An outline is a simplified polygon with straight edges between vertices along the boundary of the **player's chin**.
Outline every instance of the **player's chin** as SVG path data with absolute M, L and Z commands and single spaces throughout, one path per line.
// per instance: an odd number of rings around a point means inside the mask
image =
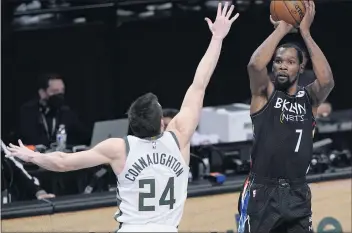
M 289 86 L 289 82 L 288 80 L 286 81 L 282 81 L 276 80 L 275 84 L 275 88 L 278 90 L 284 91 L 287 90 L 290 85 Z
M 276 77 L 275 82 L 276 84 L 281 85 L 286 85 L 289 81 L 289 79 L 285 77 Z

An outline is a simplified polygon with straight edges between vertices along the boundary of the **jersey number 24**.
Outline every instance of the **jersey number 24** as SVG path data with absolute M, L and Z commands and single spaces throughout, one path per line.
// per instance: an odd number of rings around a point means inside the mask
M 155 211 L 155 206 L 145 206 L 144 203 L 144 199 L 149 198 L 156 198 L 155 189 L 155 179 L 142 179 L 144 180 L 139 180 L 139 188 L 144 188 L 146 184 L 150 187 L 150 191 L 146 193 L 139 193 L 139 211 Z M 170 177 L 159 200 L 159 206 L 166 205 L 168 205 L 170 209 L 174 209 L 173 208 L 174 203 L 175 205 L 176 199 L 174 199 L 174 177 Z M 167 199 L 168 193 L 169 195 L 169 199 Z

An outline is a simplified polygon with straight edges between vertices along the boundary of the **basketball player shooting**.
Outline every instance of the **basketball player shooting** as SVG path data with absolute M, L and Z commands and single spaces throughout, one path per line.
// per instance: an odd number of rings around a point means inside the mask
M 10 152 L 7 156 L 15 156 L 27 162 L 31 162 L 51 171 L 63 172 L 87 168 L 104 164 L 110 164 L 117 177 L 118 197 L 121 201 L 118 213 L 114 216 L 120 224 L 119 232 L 176 232 L 181 219 L 187 194 L 190 153 L 190 140 L 199 122 L 205 91 L 219 59 L 223 40 L 228 33 L 232 24 L 238 17 L 238 13 L 231 18 L 235 6 L 225 3 L 224 7 L 219 4 L 215 21 L 206 18 L 212 37 L 208 48 L 197 69 L 192 83 L 188 89 L 179 112 L 172 120 L 164 131 L 162 108 L 156 96 L 150 93 L 144 95 L 136 99 L 130 107 L 128 114 L 131 129 L 135 136 L 130 135 L 125 138 L 110 138 L 100 143 L 90 150 L 74 153 L 55 152 L 46 154 L 35 152 L 26 148 L 19 139 L 19 146 L 10 144 L 8 148 Z
M 289 44 L 278 46 L 282 38 L 293 29 L 293 26 L 281 20 L 274 31 L 260 46 L 253 54 L 248 65 L 248 69 L 252 99 L 250 109 L 253 126 L 254 140 L 251 157 L 252 165 L 250 174 L 245 183 L 241 199 L 239 232 L 288 232 L 293 233 L 300 232 L 312 232 L 311 205 L 311 193 L 305 178 L 312 157 L 313 143 L 313 133 L 317 108 L 327 97 L 334 86 L 334 82 L 332 72 L 328 62 L 323 53 L 313 39 L 310 33 L 310 29 L 315 13 L 315 6 L 313 1 L 304 1 L 306 12 L 299 26 L 300 33 L 304 40 L 311 58 L 316 79 L 313 83 L 303 88 L 296 85 L 303 70 L 303 54 L 297 46 Z M 271 83 L 266 66 L 273 57 L 272 71 L 275 77 L 275 82 Z

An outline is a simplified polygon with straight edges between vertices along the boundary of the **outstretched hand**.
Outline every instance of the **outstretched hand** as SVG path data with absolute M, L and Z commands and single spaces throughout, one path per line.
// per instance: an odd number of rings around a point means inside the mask
M 282 21 L 275 21 L 270 14 L 270 20 L 273 25 L 275 29 L 280 26 L 282 28 L 288 33 L 296 33 L 298 32 L 297 27 L 296 29 L 293 25 L 286 23 L 287 22 L 280 20 Z
M 234 8 L 233 4 L 228 10 L 229 4 L 230 3 L 226 2 L 223 9 L 222 8 L 222 4 L 220 3 L 218 4 L 217 15 L 215 20 L 213 23 L 209 18 L 205 18 L 205 19 L 208 24 L 209 28 L 213 35 L 213 38 L 220 39 L 224 39 L 228 33 L 230 29 L 233 22 L 239 17 L 239 13 L 236 13 L 231 19 L 230 17 L 233 12 Z
M 30 159 L 37 153 L 24 146 L 21 140 L 18 140 L 19 146 L 14 145 L 10 143 L 10 144 L 11 145 L 7 146 L 8 153 L 6 153 L 6 157 L 13 157 L 13 156 L 17 157 L 22 160 L 26 162 L 30 162 Z

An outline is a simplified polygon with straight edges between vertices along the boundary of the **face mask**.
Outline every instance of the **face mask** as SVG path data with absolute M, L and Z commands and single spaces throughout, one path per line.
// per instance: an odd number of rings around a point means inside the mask
M 55 94 L 57 95 L 53 95 L 48 98 L 48 104 L 50 108 L 57 110 L 61 108 L 63 106 L 64 102 L 64 94 Z

